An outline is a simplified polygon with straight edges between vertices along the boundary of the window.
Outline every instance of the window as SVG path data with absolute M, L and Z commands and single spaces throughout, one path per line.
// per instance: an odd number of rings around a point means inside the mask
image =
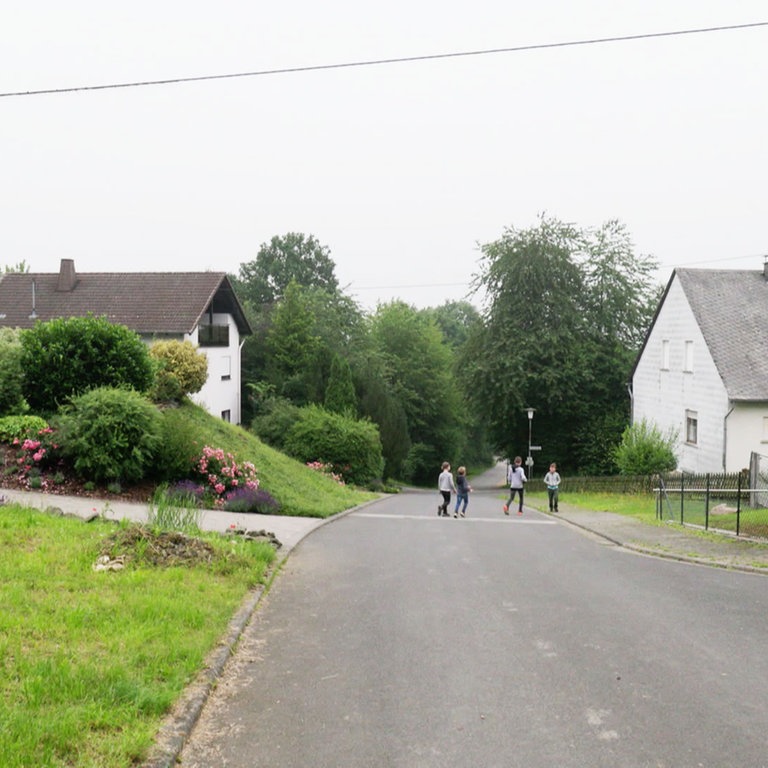
M 669 340 L 664 339 L 666 340 L 662 340 L 661 361 L 661 368 L 664 370 L 669 370 L 670 358 L 670 344 Z
M 684 372 L 693 372 L 693 341 L 685 341 L 684 352 Z
M 222 381 L 229 381 L 231 378 L 231 356 L 225 356 L 221 358 L 222 371 L 221 378 Z
M 230 422 L 231 420 L 231 414 L 230 410 L 225 410 L 221 412 L 221 418 L 226 422 Z
M 198 343 L 200 347 L 223 346 L 225 347 L 229 345 L 229 325 L 219 325 L 201 324 L 198 328 Z
M 763 417 L 763 430 L 762 441 L 764 442 L 768 442 L 768 417 Z
M 686 443 L 693 445 L 697 445 L 698 419 L 697 412 L 691 411 L 686 411 Z

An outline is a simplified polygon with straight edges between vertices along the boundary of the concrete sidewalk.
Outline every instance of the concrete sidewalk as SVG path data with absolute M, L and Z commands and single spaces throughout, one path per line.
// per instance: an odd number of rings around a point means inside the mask
M 0 488 L 0 497 L 37 509 L 44 510 L 51 508 L 60 510 L 63 514 L 75 516 L 87 520 L 97 515 L 109 520 L 119 521 L 125 519 L 135 522 L 146 522 L 150 512 L 149 505 L 83 497 L 78 497 L 36 492 L 27 492 Z M 328 521 L 318 518 L 296 517 L 226 512 L 222 510 L 201 510 L 199 526 L 205 531 L 226 532 L 232 525 L 253 531 L 265 531 L 272 534 L 281 544 L 279 555 L 284 558 L 309 532 Z
M 760 572 L 768 574 L 768 541 L 759 541 L 727 534 L 703 533 L 698 530 L 672 523 L 649 524 L 624 515 L 609 512 L 584 510 L 561 502 L 559 506 L 560 512 L 550 515 L 599 536 L 619 546 L 645 554 L 686 562 L 750 572 Z

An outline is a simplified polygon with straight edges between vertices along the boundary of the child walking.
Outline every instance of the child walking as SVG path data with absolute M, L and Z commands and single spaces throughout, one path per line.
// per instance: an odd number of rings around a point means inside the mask
M 554 462 L 550 464 L 548 473 L 544 476 L 544 481 L 547 487 L 549 506 L 549 512 L 558 512 L 559 485 L 561 481 L 561 477 L 557 471 L 557 466 Z
M 456 487 L 450 469 L 450 462 L 443 462 L 438 480 L 438 489 L 443 499 L 442 504 L 438 506 L 438 516 L 444 516 L 449 517 L 448 509 L 451 499 L 451 492 L 456 492 Z
M 505 514 L 509 515 L 509 507 L 511 506 L 516 494 L 518 494 L 519 498 L 518 514 L 523 515 L 523 509 L 524 485 L 528 480 L 522 467 L 522 460 L 520 456 L 516 456 L 513 464 L 508 468 L 507 479 L 510 489 L 510 495 L 507 503 L 502 507 Z
M 472 489 L 466 476 L 466 469 L 463 465 L 457 469 L 456 483 L 457 491 L 456 504 L 454 514 L 454 518 L 460 516 L 465 518 L 469 497 L 469 493 Z M 463 501 L 463 506 L 460 512 L 460 507 Z

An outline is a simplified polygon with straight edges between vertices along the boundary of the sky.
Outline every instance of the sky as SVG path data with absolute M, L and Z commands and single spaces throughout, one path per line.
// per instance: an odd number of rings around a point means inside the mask
M 658 281 L 665 284 L 674 267 L 761 269 L 768 249 L 768 96 L 768 25 L 746 29 L 158 85 L 0 97 L 0 267 L 25 262 L 33 272 L 57 272 L 61 258 L 73 258 L 77 271 L 223 271 L 236 274 L 273 236 L 296 232 L 313 235 L 330 250 L 339 284 L 366 309 L 397 298 L 420 308 L 468 298 L 469 285 L 479 270 L 480 245 L 499 239 L 507 227 L 532 228 L 542 213 L 587 229 L 618 218 L 630 233 L 636 252 L 659 262 Z M 408 0 L 282 0 L 278 3 L 240 0 L 136 0 L 124 4 L 97 0 L 5 0 L 0 28 L 0 94 L 276 70 L 520 47 L 767 22 L 765 0 Z

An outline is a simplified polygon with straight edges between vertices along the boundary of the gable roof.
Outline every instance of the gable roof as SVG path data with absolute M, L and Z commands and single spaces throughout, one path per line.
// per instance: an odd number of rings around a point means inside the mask
M 677 278 L 684 293 L 730 399 L 737 401 L 768 401 L 768 277 L 763 270 L 717 270 L 681 268 L 673 271 L 632 371 L 632 377 L 672 284 Z
M 110 322 L 123 325 L 140 334 L 175 334 L 192 333 L 207 311 L 232 314 L 241 335 L 251 334 L 251 329 L 226 273 L 214 272 L 75 273 L 72 260 L 63 259 L 59 273 L 11 273 L 0 275 L 0 326 L 32 328 L 37 320 L 46 321 L 57 318 L 85 316 L 90 313 L 97 317 L 106 317 Z
M 678 269 L 675 272 L 687 299 L 731 400 L 768 401 L 768 281 L 762 271 Z

